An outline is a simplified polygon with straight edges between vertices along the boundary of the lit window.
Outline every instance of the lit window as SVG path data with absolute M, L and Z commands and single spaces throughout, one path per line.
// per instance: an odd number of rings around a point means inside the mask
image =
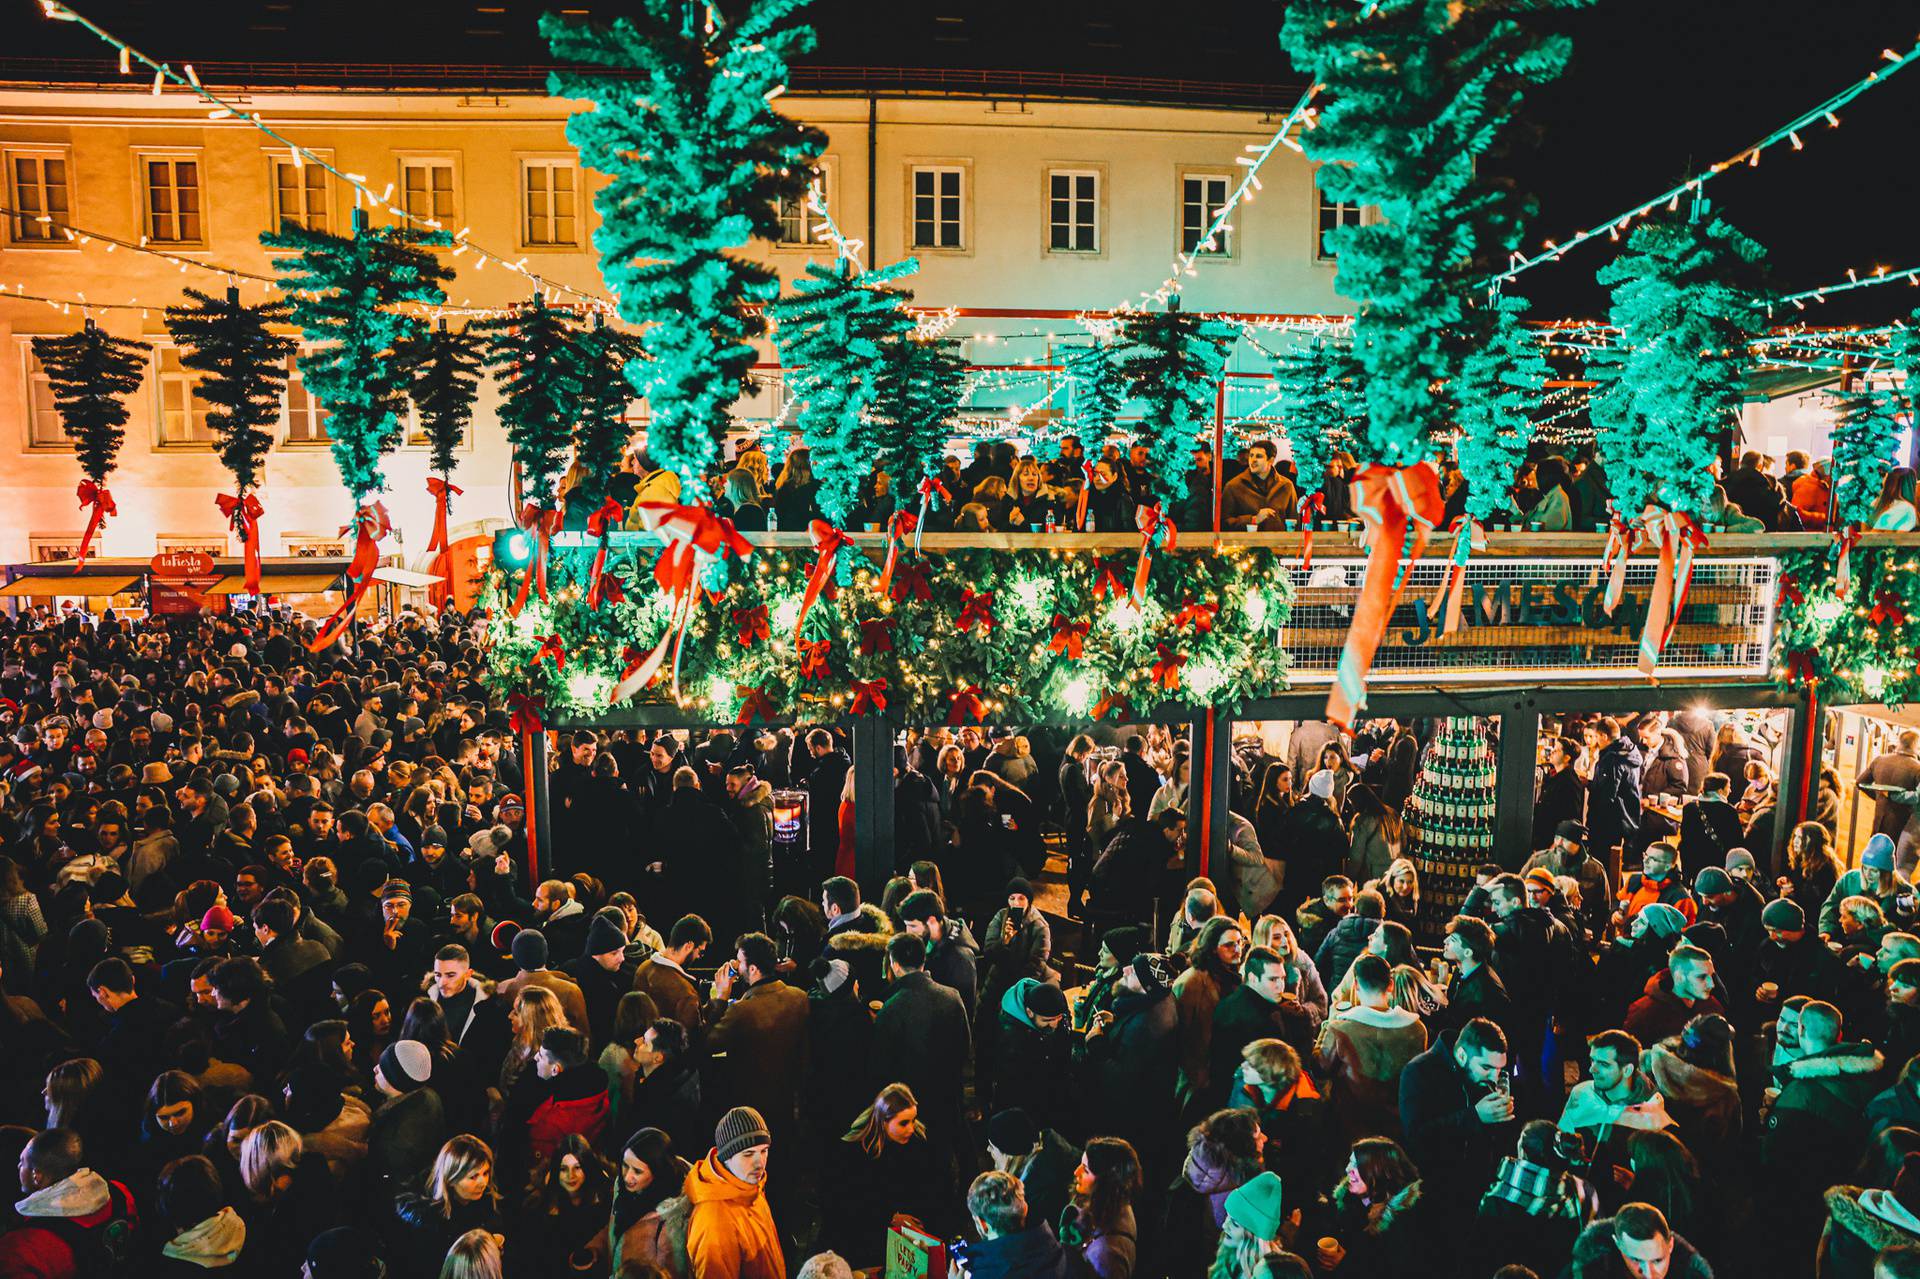
M 290 160 L 275 160 L 274 165 L 274 203 L 275 229 L 290 223 L 317 232 L 330 231 L 328 172 L 317 164 L 296 165 Z
M 49 378 L 30 345 L 25 346 L 27 374 L 27 398 L 29 425 L 29 445 L 35 447 L 71 448 L 71 442 L 62 428 Z
M 169 346 L 158 347 L 161 424 L 160 444 L 177 446 L 210 445 L 215 437 L 207 424 L 208 404 L 196 395 L 198 376 L 181 365 L 179 349 Z
M 1071 171 L 1054 171 L 1049 174 L 1049 249 L 1056 252 L 1097 252 L 1099 248 L 1097 212 L 1099 175 L 1095 172 Z
M 457 210 L 454 195 L 454 166 L 450 159 L 408 159 L 402 161 L 402 208 L 409 218 L 419 221 L 449 224 L 457 222 Z
M 1223 228 L 1207 243 L 1208 233 L 1225 208 L 1230 182 L 1226 175 L 1193 174 L 1184 176 L 1182 182 L 1181 247 L 1183 253 L 1217 256 L 1231 256 L 1231 232 Z
M 201 244 L 203 240 L 201 193 L 197 160 L 192 158 L 150 157 L 143 160 L 146 185 L 147 235 L 153 242 L 173 244 Z
M 809 196 L 803 193 L 797 196 L 780 197 L 778 209 L 779 229 L 777 243 L 784 245 L 812 245 L 814 241 L 814 215 L 809 203 Z
M 8 157 L 9 204 L 16 212 L 11 221 L 12 240 L 18 243 L 45 243 L 66 240 L 59 227 L 68 221 L 69 209 L 66 160 L 60 155 L 13 154 Z
M 963 211 L 963 169 L 956 167 L 916 167 L 913 171 L 913 248 L 956 249 L 964 246 Z
M 331 442 L 327 431 L 328 411 L 305 387 L 296 357 L 288 360 L 288 376 L 285 386 L 284 399 L 287 428 L 286 439 L 289 444 L 325 444 Z
M 527 160 L 522 163 L 524 209 L 523 228 L 523 243 L 528 246 L 573 246 L 579 244 L 576 230 L 577 186 L 577 170 L 575 164 L 562 160 Z

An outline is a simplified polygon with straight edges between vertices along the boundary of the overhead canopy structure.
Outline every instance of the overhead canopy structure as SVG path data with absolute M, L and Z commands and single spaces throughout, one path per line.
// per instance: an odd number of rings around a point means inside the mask
M 323 592 L 333 589 L 340 579 L 338 573 L 265 573 L 261 576 L 259 595 L 310 594 Z M 222 578 L 203 593 L 208 595 L 227 596 L 252 593 L 247 588 L 244 575 L 234 574 Z
M 0 587 L 0 597 L 48 597 L 57 596 L 97 598 L 114 596 L 134 589 L 142 580 L 142 574 L 115 574 L 111 575 L 34 575 L 22 577 Z
M 430 587 L 444 580 L 441 576 L 392 566 L 380 566 L 375 569 L 372 575 L 373 580 L 410 588 L 425 588 Z

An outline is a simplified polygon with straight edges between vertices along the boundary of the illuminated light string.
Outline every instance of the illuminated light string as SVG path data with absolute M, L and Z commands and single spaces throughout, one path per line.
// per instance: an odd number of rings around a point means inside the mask
M 194 259 L 153 247 L 149 244 L 131 242 L 100 231 L 83 228 L 68 222 L 58 221 L 46 214 L 33 214 L 0 204 L 0 215 L 29 220 L 59 230 L 68 240 L 84 246 L 93 240 L 100 240 L 108 246 L 108 252 L 121 248 L 167 261 L 178 266 L 180 270 L 197 269 L 227 278 L 230 282 L 243 279 L 277 288 L 277 282 L 272 277 L 242 269 Z
M 137 61 L 153 71 L 152 95 L 158 96 L 168 81 L 183 87 L 214 107 L 207 115 L 213 121 L 234 120 L 248 124 L 287 147 L 296 169 L 312 163 L 355 189 L 357 205 L 366 204 L 383 209 L 405 222 L 416 222 L 433 230 L 445 229 L 432 218 L 418 218 L 390 202 L 393 189 L 392 183 L 379 195 L 366 185 L 364 176 L 345 172 L 310 150 L 292 142 L 256 114 L 228 102 L 202 85 L 191 63 L 183 64 L 184 75 L 118 38 L 60 0 L 40 0 L 46 17 L 79 25 L 118 51 L 121 71 L 130 75 L 132 61 Z M 476 255 L 478 271 L 489 260 L 530 280 L 538 291 L 565 293 L 608 315 L 614 315 L 613 301 L 540 276 L 527 268 L 527 258 L 510 259 L 488 251 L 468 238 L 466 227 L 454 234 L 454 258 L 470 250 Z
M 1869 275 L 1862 277 L 1853 269 L 1848 270 L 1848 280 L 1780 297 L 1777 304 L 1791 304 L 1803 311 L 1808 301 L 1825 302 L 1832 295 L 1904 281 L 1911 286 L 1920 287 L 1920 266 L 1891 273 L 1887 267 L 1877 267 Z M 1775 307 L 1770 304 L 1768 310 L 1770 317 Z
M 1631 223 L 1664 204 L 1671 211 L 1677 211 L 1681 197 L 1691 192 L 1697 195 L 1706 183 L 1739 166 L 1757 167 L 1762 153 L 1775 146 L 1788 142 L 1795 151 L 1804 149 L 1800 131 L 1824 121 L 1831 129 L 1839 126 L 1838 110 L 1920 58 L 1920 43 L 1903 55 L 1890 48 L 1882 50 L 1882 60 L 1890 65 L 1877 67 L 1859 80 L 1750 145 L 1624 213 L 1580 231 L 1563 242 L 1548 240 L 1544 251 L 1528 258 L 1515 253 L 1507 270 L 1482 281 L 1482 287 L 1493 288 L 1541 264 L 1559 259 L 1572 249 L 1603 234 L 1616 242 Z

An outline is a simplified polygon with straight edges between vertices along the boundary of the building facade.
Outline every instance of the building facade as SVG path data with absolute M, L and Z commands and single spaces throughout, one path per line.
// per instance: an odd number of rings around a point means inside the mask
M 351 225 L 357 191 L 244 122 L 210 119 L 206 104 L 184 91 L 0 82 L 0 156 L 6 176 L 0 228 L 0 450 L 10 517 L 0 524 L 0 563 L 67 556 L 85 525 L 74 493 L 79 474 L 29 345 L 32 336 L 73 331 L 89 316 L 115 334 L 155 344 L 149 374 L 135 401 L 113 488 L 121 512 L 105 529 L 105 553 L 142 556 L 177 546 L 236 551 L 213 502 L 229 479 L 210 450 L 204 408 L 168 342 L 162 312 L 187 287 L 216 292 L 235 283 L 247 301 L 271 295 L 264 284 L 225 272 L 272 274 L 259 235 L 285 219 L 337 232 Z M 974 364 L 996 368 L 975 407 L 1017 417 L 1028 407 L 1059 402 L 1046 370 L 1062 343 L 1086 338 L 1073 314 L 1133 301 L 1168 277 L 1178 255 L 1193 248 L 1279 118 L 1262 110 L 955 97 L 791 95 L 781 105 L 826 133 L 821 173 L 833 217 L 874 263 L 916 256 L 915 305 L 962 308 L 954 327 Z M 582 292 L 605 297 L 592 244 L 596 176 L 583 170 L 563 128 L 575 104 L 537 94 L 284 89 L 229 92 L 248 109 L 408 213 L 435 221 L 496 257 L 452 251 L 451 305 L 497 309 L 528 298 L 534 284 L 502 261 Z M 1284 149 L 1260 172 L 1261 189 L 1183 282 L 1186 308 L 1256 314 L 1345 312 L 1320 234 L 1359 213 L 1321 200 L 1310 161 Z M 267 554 L 337 553 L 348 506 L 326 448 L 325 413 L 293 376 L 262 493 Z M 455 536 L 507 514 L 508 449 L 486 389 L 460 467 Z M 389 502 L 405 563 L 419 560 L 431 525 L 424 441 L 414 431 L 388 462 Z M 831 250 L 816 237 L 816 214 L 799 202 L 782 210 L 782 241 L 749 250 L 789 281 Z M 771 348 L 757 393 L 737 407 L 742 426 L 778 420 L 784 401 Z M 1267 356 L 1243 340 L 1230 367 L 1258 375 Z M 100 236 L 166 251 L 177 262 L 112 245 Z

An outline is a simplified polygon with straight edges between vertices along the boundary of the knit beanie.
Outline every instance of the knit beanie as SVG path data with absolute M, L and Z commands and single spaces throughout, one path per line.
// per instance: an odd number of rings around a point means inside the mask
M 1312 796 L 1322 799 L 1330 799 L 1333 793 L 1336 780 L 1335 776 L 1330 770 L 1322 769 L 1315 772 L 1308 780 L 1308 791 Z
M 425 828 L 422 834 L 420 842 L 422 847 L 445 847 L 448 842 L 448 837 L 444 827 L 437 825 L 432 825 Z
M 725 1113 L 715 1130 L 715 1144 L 717 1156 L 722 1162 L 743 1151 L 759 1145 L 770 1144 L 771 1138 L 766 1124 L 759 1112 L 751 1107 L 735 1107 Z
M 1695 891 L 1704 897 L 1733 891 L 1733 883 L 1731 877 L 1721 868 L 1709 866 L 1701 870 L 1695 879 Z
M 1068 1005 L 1063 991 L 1056 985 L 1038 981 L 1028 987 L 1022 997 L 1022 1003 L 1028 1013 L 1034 1016 L 1059 1016 L 1068 1013 Z
M 1011 1108 L 994 1115 L 988 1124 L 988 1135 L 991 1146 L 1003 1154 L 1012 1156 L 1023 1155 L 1032 1150 L 1040 1135 L 1037 1126 L 1023 1109 Z
M 403 1092 L 408 1092 L 425 1084 L 431 1079 L 433 1062 L 431 1051 L 420 1040 L 400 1039 L 389 1045 L 382 1051 L 378 1062 L 380 1071 L 389 1085 Z
M 1860 864 L 1862 869 L 1892 870 L 1895 864 L 1895 844 L 1889 836 L 1883 833 L 1876 833 L 1869 840 L 1862 853 Z
M 1670 938 L 1682 932 L 1686 926 L 1686 917 L 1675 907 L 1659 901 L 1643 906 L 1639 913 L 1647 920 L 1648 931 L 1662 938 Z
M 1034 895 L 1031 883 L 1028 879 L 1016 876 L 1008 881 L 1006 888 L 1006 895 L 1011 896 L 1017 894 L 1027 897 L 1031 901 Z
M 1806 916 L 1802 907 L 1791 899 L 1779 898 L 1768 903 L 1760 914 L 1763 927 L 1785 931 L 1798 931 L 1806 928 Z
M 596 956 L 625 950 L 628 939 L 620 928 L 604 916 L 596 914 L 589 926 L 583 953 L 589 956 Z
M 1135 925 L 1127 925 L 1111 929 L 1105 935 L 1102 944 L 1122 967 L 1129 964 L 1134 957 L 1146 949 L 1151 940 L 1147 928 Z
M 1144 992 L 1151 995 L 1169 988 L 1175 976 L 1172 966 L 1165 956 L 1153 953 L 1142 953 L 1131 960 L 1131 967 Z
M 1278 1175 L 1270 1171 L 1264 1171 L 1227 1195 L 1224 1213 L 1258 1239 L 1269 1240 L 1278 1238 L 1283 1224 L 1282 1203 L 1282 1181 Z
M 523 929 L 514 936 L 511 946 L 511 952 L 515 963 L 522 971 L 533 972 L 546 968 L 549 956 L 548 942 L 544 935 L 535 929 Z
M 1750 872 L 1757 870 L 1757 863 L 1753 854 L 1748 849 L 1736 847 L 1728 851 L 1725 861 L 1726 869 L 1731 873 L 1739 869 L 1743 868 Z
M 1530 885 L 1537 885 L 1548 890 L 1554 890 L 1557 886 L 1554 875 L 1548 870 L 1543 867 L 1537 867 L 1526 873 L 1525 882 Z
M 205 912 L 200 922 L 201 932 L 213 931 L 231 932 L 235 925 L 235 917 L 228 907 L 216 904 Z

